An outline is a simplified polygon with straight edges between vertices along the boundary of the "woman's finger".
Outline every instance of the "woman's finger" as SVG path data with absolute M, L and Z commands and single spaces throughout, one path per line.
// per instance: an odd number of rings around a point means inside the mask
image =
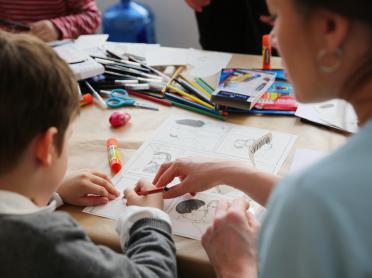
M 178 167 L 174 164 L 173 164 L 169 167 L 168 167 L 156 181 L 154 180 L 153 184 L 157 187 L 164 187 L 166 186 L 173 181 L 173 179 L 179 176 L 178 169 L 177 171 Z
M 168 168 L 172 166 L 174 162 L 167 162 L 169 163 L 165 163 L 161 165 L 152 183 L 155 185 L 157 184 L 160 178 L 164 173 L 165 172 L 169 169 Z

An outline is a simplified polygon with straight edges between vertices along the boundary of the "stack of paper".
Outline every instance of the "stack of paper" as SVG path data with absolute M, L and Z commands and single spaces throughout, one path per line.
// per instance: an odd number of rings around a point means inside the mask
M 338 99 L 334 99 L 329 101 L 320 103 L 312 104 L 300 104 L 295 115 L 306 120 L 327 126 L 349 132 L 354 134 L 358 129 L 358 119 L 356 114 L 352 106 L 347 102 L 343 100 Z

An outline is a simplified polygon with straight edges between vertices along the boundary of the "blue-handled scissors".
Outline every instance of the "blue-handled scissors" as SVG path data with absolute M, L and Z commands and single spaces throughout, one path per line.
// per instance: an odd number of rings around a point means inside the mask
M 127 91 L 123 89 L 113 89 L 110 94 L 110 98 L 106 99 L 106 103 L 109 108 L 119 108 L 125 106 L 133 106 L 146 109 L 153 110 L 159 110 L 158 108 L 149 104 L 140 102 L 130 97 Z

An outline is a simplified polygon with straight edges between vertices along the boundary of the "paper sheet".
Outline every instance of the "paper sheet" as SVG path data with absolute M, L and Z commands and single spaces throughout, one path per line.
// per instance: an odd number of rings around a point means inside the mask
M 120 193 L 126 188 L 131 187 L 142 177 L 152 180 L 162 163 L 168 162 L 180 157 L 191 156 L 189 157 L 199 156 L 212 158 L 229 159 L 240 161 L 244 163 L 250 163 L 249 152 L 250 144 L 268 132 L 267 130 L 236 125 L 184 115 L 179 115 L 168 118 L 155 133 L 152 139 L 142 145 L 125 166 L 123 171 L 118 174 L 113 181 Z M 192 238 L 199 239 L 211 221 L 214 214 L 216 201 L 222 198 L 226 198 L 230 200 L 239 196 L 245 196 L 252 204 L 250 210 L 258 217 L 262 215 L 264 209 L 241 192 L 225 185 L 221 185 L 194 197 L 185 196 L 165 201 L 165 211 L 170 214 L 173 224 L 173 230 L 175 234 Z M 296 136 L 289 134 L 277 132 L 272 132 L 272 140 L 270 144 L 264 146 L 256 152 L 254 157 L 257 168 L 273 173 L 277 173 L 287 156 L 295 140 Z M 93 207 L 86 207 L 85 212 L 109 218 L 116 219 L 126 210 L 122 199 L 119 198 L 103 206 Z M 194 201 L 183 202 L 190 199 L 196 200 Z
M 116 52 L 120 55 L 122 55 L 125 53 L 130 54 L 141 57 L 146 58 L 147 51 L 151 51 L 159 48 L 161 46 L 158 44 L 153 44 L 133 43 L 124 43 L 110 42 L 106 42 L 105 44 L 105 48 L 114 50 Z
M 306 149 L 297 149 L 294 156 L 292 164 L 290 168 L 290 173 L 296 172 L 304 169 L 310 166 L 315 163 L 321 159 L 327 154 L 323 152 Z
M 320 103 L 312 104 L 299 104 L 298 108 L 295 115 L 301 118 L 307 119 L 307 120 L 327 126 L 353 133 L 357 132 L 358 128 L 358 119 L 352 106 L 348 103 L 342 100 L 338 99 L 334 99 L 329 101 Z
M 187 64 L 193 68 L 188 71 L 189 76 L 204 78 L 211 76 L 220 72 L 222 68 L 226 68 L 232 58 L 232 54 L 227 53 L 215 52 L 204 51 L 193 49 L 189 49 L 187 53 Z
M 179 65 L 186 65 L 187 63 L 187 54 L 188 50 L 186 49 L 177 48 L 159 47 L 161 48 L 153 49 L 151 50 L 146 52 L 146 61 L 148 66 L 158 66 Z

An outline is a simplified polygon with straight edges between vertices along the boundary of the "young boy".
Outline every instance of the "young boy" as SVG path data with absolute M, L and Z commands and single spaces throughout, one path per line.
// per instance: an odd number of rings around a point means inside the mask
M 0 141 L 0 257 L 0 277 L 101 277 L 177 277 L 175 251 L 171 235 L 170 219 L 162 210 L 162 195 L 155 195 L 144 198 L 138 196 L 133 190 L 125 193 L 129 205 L 126 213 L 118 222 L 117 229 L 124 254 L 116 253 L 108 248 L 94 244 L 75 221 L 65 213 L 53 211 L 57 201 L 50 201 L 65 173 L 68 153 L 68 139 L 72 132 L 70 124 L 78 114 L 79 102 L 76 83 L 72 74 L 68 67 L 55 53 L 39 40 L 32 36 L 8 34 L 0 31 L 0 128 L 1 132 Z M 143 189 L 150 189 L 153 185 L 145 184 Z M 150 207 L 134 206 L 136 204 Z

